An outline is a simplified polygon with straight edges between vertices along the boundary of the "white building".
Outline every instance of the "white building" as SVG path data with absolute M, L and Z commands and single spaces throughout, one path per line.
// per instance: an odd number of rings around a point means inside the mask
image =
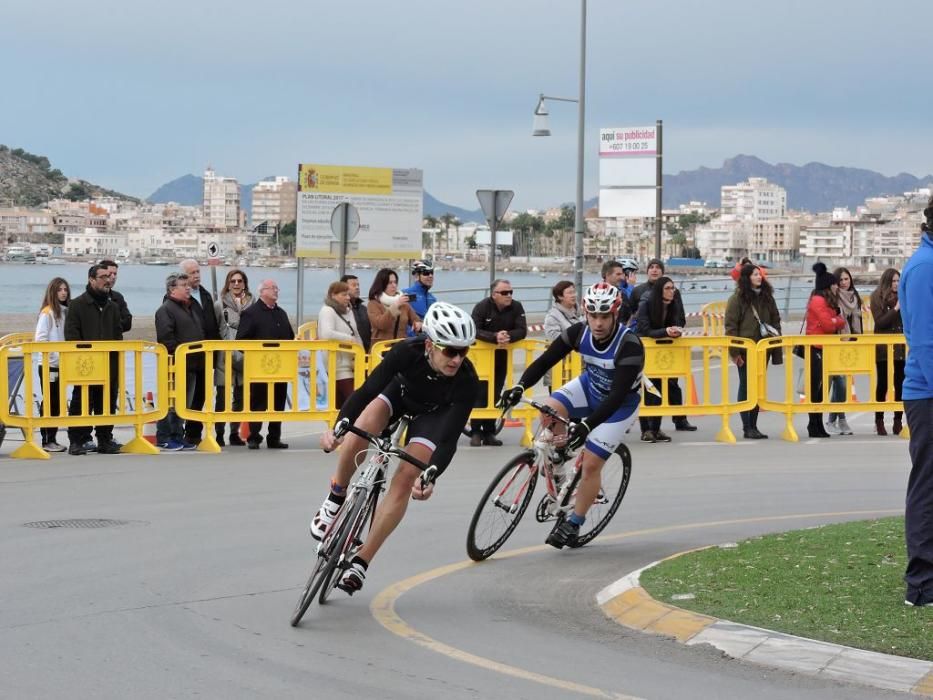
M 263 181 L 254 186 L 252 192 L 251 226 L 255 227 L 265 222 L 271 234 L 275 226 L 280 226 L 296 220 L 297 194 L 297 183 L 284 176 L 277 176 L 273 181 Z
M 768 182 L 766 178 L 752 178 L 741 184 L 721 187 L 721 207 L 722 217 L 725 221 L 736 220 L 754 220 L 759 221 L 768 219 L 786 217 L 787 201 L 786 190 L 778 185 Z
M 696 231 L 696 246 L 700 251 L 702 256 L 708 260 L 716 260 L 735 261 L 746 255 L 748 249 L 750 222 L 738 221 L 726 221 L 719 219 L 707 225 L 699 226 Z
M 205 171 L 203 177 L 203 205 L 205 223 L 209 227 L 217 229 L 236 229 L 240 222 L 240 199 L 238 181 L 234 178 L 217 176 L 209 166 Z

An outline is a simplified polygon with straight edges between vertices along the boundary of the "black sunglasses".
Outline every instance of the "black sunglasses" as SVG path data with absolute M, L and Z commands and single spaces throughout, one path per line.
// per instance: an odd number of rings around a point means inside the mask
M 457 347 L 443 346 L 435 343 L 434 345 L 437 349 L 441 350 L 444 355 L 449 358 L 455 358 L 459 356 L 466 357 L 469 351 L 469 347 Z
M 496 293 L 501 295 L 508 296 L 512 296 L 514 290 L 505 290 L 503 291 L 497 291 Z

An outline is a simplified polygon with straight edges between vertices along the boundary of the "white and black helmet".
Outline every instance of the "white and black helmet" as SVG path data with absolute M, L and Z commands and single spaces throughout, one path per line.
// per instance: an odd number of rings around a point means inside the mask
M 603 314 L 617 312 L 621 304 L 621 300 L 618 289 L 612 285 L 605 282 L 599 282 L 587 288 L 583 295 L 583 306 L 587 312 Z
M 629 258 L 621 258 L 617 260 L 621 265 L 624 272 L 639 272 L 639 266 L 637 262 L 633 259 Z
M 412 264 L 411 271 L 411 275 L 431 274 L 434 270 L 433 264 L 428 260 L 418 260 Z
M 476 334 L 476 327 L 471 315 L 454 305 L 444 302 L 436 302 L 430 306 L 424 317 L 422 331 L 435 343 L 442 346 L 461 347 L 469 347 L 475 342 Z

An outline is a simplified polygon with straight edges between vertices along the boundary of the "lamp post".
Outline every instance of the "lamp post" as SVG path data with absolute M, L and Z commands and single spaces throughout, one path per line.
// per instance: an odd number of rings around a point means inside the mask
M 582 293 L 584 257 L 584 223 L 583 200 L 584 160 L 585 85 L 586 45 L 586 26 L 587 0 L 581 0 L 579 79 L 579 95 L 577 99 L 545 96 L 541 93 L 534 113 L 533 136 L 549 136 L 548 113 L 545 104 L 546 100 L 569 102 L 577 102 L 578 108 L 577 153 L 576 195 L 575 202 L 575 283 L 578 293 Z

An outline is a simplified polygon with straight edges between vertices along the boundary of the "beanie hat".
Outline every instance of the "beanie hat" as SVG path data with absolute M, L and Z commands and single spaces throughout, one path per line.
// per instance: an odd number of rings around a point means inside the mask
M 833 285 L 838 285 L 838 280 L 833 274 L 828 272 L 827 266 L 823 262 L 818 262 L 811 267 L 816 274 L 815 285 L 815 290 L 820 291 L 828 289 Z
M 650 266 L 656 265 L 660 267 L 662 274 L 665 270 L 665 267 L 663 263 L 660 259 L 656 258 L 652 258 L 648 263 L 646 269 L 652 267 Z

